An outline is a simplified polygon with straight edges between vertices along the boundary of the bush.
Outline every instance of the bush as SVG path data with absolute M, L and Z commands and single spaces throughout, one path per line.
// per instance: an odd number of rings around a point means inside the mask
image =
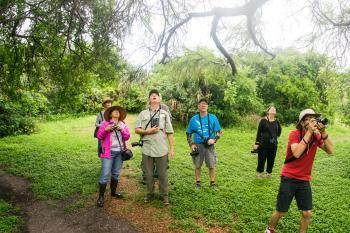
M 2 101 L 0 101 L 0 137 L 3 137 L 11 135 L 25 134 L 29 134 L 35 131 L 35 121 L 33 117 L 29 117 L 24 115 L 22 108 L 18 105 L 9 103 Z
M 130 112 L 137 113 L 145 109 L 145 108 L 147 104 L 147 95 L 146 90 L 142 86 L 137 83 L 129 83 L 125 82 L 127 83 L 121 83 L 118 88 L 118 93 L 115 100 L 115 104 L 119 105 L 126 109 L 126 110 Z
M 241 116 L 252 114 L 259 112 L 263 109 L 262 100 L 256 96 L 256 81 L 248 78 L 246 72 L 242 71 L 234 77 L 231 73 L 230 69 L 222 59 L 215 56 L 212 52 L 205 49 L 199 49 L 195 51 L 187 51 L 185 55 L 174 59 L 165 65 L 157 65 L 151 76 L 149 82 L 149 87 L 156 87 L 161 93 L 165 102 L 172 103 L 174 118 L 186 123 L 190 117 L 198 111 L 197 106 L 197 102 L 200 98 L 204 97 L 209 100 L 209 107 L 208 111 L 215 114 L 220 120 L 221 126 L 229 126 L 237 123 Z

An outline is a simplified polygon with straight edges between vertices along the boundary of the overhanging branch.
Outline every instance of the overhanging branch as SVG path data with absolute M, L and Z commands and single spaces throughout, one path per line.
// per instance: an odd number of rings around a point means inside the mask
M 232 75 L 233 75 L 237 74 L 237 70 L 234 62 L 231 56 L 230 55 L 222 45 L 217 36 L 216 31 L 219 19 L 221 18 L 217 16 L 216 16 L 213 18 L 211 30 L 210 34 L 212 38 L 215 43 L 216 46 L 223 55 L 224 55 L 231 67 Z
M 275 57 L 275 54 L 272 53 L 268 51 L 268 49 L 262 45 L 259 41 L 256 36 L 256 32 L 253 24 L 252 21 L 253 16 L 249 17 L 247 15 L 247 27 L 249 34 L 253 41 L 255 45 L 256 45 L 273 58 Z
M 164 64 L 166 60 L 169 56 L 168 51 L 169 43 L 176 30 L 188 22 L 193 18 L 206 17 L 210 17 L 214 16 L 212 23 L 211 34 L 210 34 L 214 41 L 216 46 L 225 57 L 228 61 L 231 67 L 233 76 L 237 73 L 237 70 L 234 63 L 232 57 L 228 53 L 219 40 L 217 36 L 216 32 L 218 21 L 221 17 L 226 17 L 245 16 L 249 19 L 254 16 L 254 14 L 258 8 L 259 8 L 269 0 L 251 0 L 244 5 L 239 7 L 229 8 L 214 8 L 210 11 L 198 12 L 193 12 L 189 13 L 187 17 L 171 28 L 168 32 L 168 36 L 164 43 L 164 49 L 163 56 L 160 63 Z M 267 53 L 273 57 L 276 56 L 271 53 L 263 46 L 259 42 L 256 37 L 254 29 L 250 19 L 249 23 L 250 27 L 248 30 L 251 35 L 251 37 L 255 44 L 260 47 L 263 51 Z

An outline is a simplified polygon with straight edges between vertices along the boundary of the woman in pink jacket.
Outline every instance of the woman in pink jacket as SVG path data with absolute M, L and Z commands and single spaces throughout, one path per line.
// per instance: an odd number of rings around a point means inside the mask
M 127 114 L 125 110 L 121 107 L 117 106 L 113 106 L 104 111 L 104 118 L 105 120 L 100 127 L 97 134 L 97 138 L 102 141 L 102 153 L 100 153 L 101 163 L 101 175 L 99 181 L 99 197 L 97 201 L 97 207 L 103 207 L 104 203 L 104 195 L 109 178 L 111 173 L 111 183 L 110 181 L 111 196 L 118 198 L 122 197 L 121 193 L 116 192 L 119 176 L 121 172 L 123 162 L 122 159 L 121 152 L 125 149 L 125 143 L 130 137 L 130 133 L 128 128 L 124 120 Z

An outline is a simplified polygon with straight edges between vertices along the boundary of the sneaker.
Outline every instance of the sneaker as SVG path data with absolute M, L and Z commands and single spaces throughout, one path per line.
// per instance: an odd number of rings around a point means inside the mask
M 210 182 L 210 188 L 216 189 L 217 188 L 217 184 L 214 182 Z
M 259 173 L 259 171 L 256 176 L 257 179 L 262 179 L 264 177 L 263 173 Z
M 272 177 L 271 173 L 266 173 L 265 178 L 269 179 L 273 178 Z
M 162 197 L 162 201 L 164 205 L 169 205 L 170 204 L 169 201 L 168 197 Z
M 144 198 L 144 203 L 147 203 L 153 200 L 154 196 L 152 195 L 147 194 Z
M 275 229 L 270 229 L 272 228 L 267 227 L 265 231 L 265 233 L 276 233 Z
M 196 182 L 195 187 L 195 189 L 199 190 L 201 187 L 201 183 L 200 182 Z

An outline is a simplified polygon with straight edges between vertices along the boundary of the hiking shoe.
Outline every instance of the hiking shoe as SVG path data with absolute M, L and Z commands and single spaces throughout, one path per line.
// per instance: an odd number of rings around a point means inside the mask
M 168 197 L 162 197 L 162 201 L 164 205 L 169 205 L 170 204 L 169 201 Z
M 201 183 L 200 182 L 196 182 L 195 187 L 195 189 L 199 190 L 201 187 Z
M 152 195 L 147 194 L 144 198 L 144 203 L 147 203 L 153 200 L 154 198 L 154 196 Z
M 272 228 L 267 227 L 265 231 L 265 233 L 276 233 L 275 229 L 270 229 Z

